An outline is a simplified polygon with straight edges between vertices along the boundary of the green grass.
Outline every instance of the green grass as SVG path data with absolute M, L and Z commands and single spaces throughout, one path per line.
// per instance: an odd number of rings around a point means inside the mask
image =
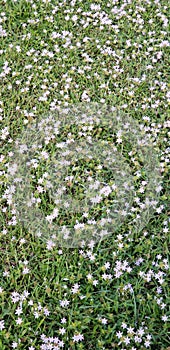
M 16 349 L 20 350 L 56 350 L 62 348 L 66 350 L 90 349 L 101 350 L 142 350 L 147 349 L 168 350 L 170 346 L 169 319 L 170 315 L 169 272 L 169 126 L 168 118 L 169 90 L 168 71 L 169 67 L 168 16 L 168 1 L 105 1 L 62 1 L 0 0 L 0 121 L 2 126 L 1 147 L 1 208 L 0 221 L 1 225 L 0 242 L 0 350 Z M 86 141 L 90 135 L 93 139 L 93 145 L 97 146 L 91 159 L 71 156 L 71 164 L 67 167 L 65 176 L 71 177 L 64 181 L 66 188 L 62 204 L 71 197 L 80 202 L 81 211 L 61 209 L 54 223 L 60 227 L 65 225 L 73 229 L 76 222 L 87 223 L 84 212 L 89 212 L 89 218 L 97 220 L 107 217 L 108 211 L 113 209 L 115 198 L 121 198 L 117 189 L 89 209 L 90 197 L 86 197 L 86 184 L 89 176 L 105 185 L 112 186 L 114 182 L 114 173 L 101 156 L 102 147 L 108 142 L 108 147 L 117 146 L 118 157 L 123 157 L 122 169 L 125 163 L 130 167 L 134 189 L 131 199 L 125 191 L 125 202 L 131 201 L 134 210 L 129 212 L 125 220 L 113 220 L 109 235 L 105 239 L 74 247 L 56 244 L 50 224 L 46 237 L 37 235 L 36 207 L 46 216 L 51 214 L 56 206 L 53 192 L 48 189 L 44 174 L 49 171 L 50 175 L 49 181 L 55 181 L 50 162 L 58 151 L 56 143 L 66 142 L 70 138 L 74 138 L 76 146 Z M 152 184 L 151 193 L 140 192 L 148 178 L 146 163 L 152 164 L 154 157 L 152 152 L 143 158 L 135 143 L 135 134 L 123 135 L 120 144 L 116 133 L 123 128 L 122 123 L 109 126 L 109 119 L 120 113 L 125 124 L 129 117 L 144 128 L 144 137 L 149 135 L 161 169 L 162 188 L 157 194 L 157 204 L 142 217 L 142 208 L 135 200 L 139 197 L 142 204 L 146 196 L 155 199 L 154 189 L 158 184 Z M 14 203 L 9 202 L 11 180 L 9 176 L 8 166 L 18 157 L 15 141 L 22 138 L 25 144 L 27 132 L 30 150 L 26 160 L 39 159 L 38 167 L 29 166 L 28 171 L 21 155 L 21 175 L 25 174 L 25 186 L 29 186 L 27 181 L 32 175 L 31 190 L 41 201 L 31 212 L 27 225 L 23 225 L 22 221 L 25 214 L 16 216 Z M 31 152 L 33 126 L 51 114 L 59 120 L 63 117 L 62 110 L 68 106 L 72 109 L 78 105 L 80 123 L 76 124 L 74 117 L 64 114 L 63 124 L 55 138 L 46 145 L 44 139 L 48 133 L 42 135 L 38 128 L 34 135 L 42 145 L 42 150 L 48 152 L 49 161 L 42 159 L 38 147 L 35 152 Z M 80 125 L 87 107 L 93 108 L 93 102 L 97 107 L 97 112 L 104 111 L 102 122 L 89 129 L 89 122 Z M 39 194 L 37 187 L 41 180 L 44 192 Z M 117 175 L 118 191 L 124 181 Z M 141 214 L 141 226 L 133 222 Z M 111 22 L 101 23 L 103 18 L 108 16 Z M 23 198 L 17 203 L 19 211 Z M 62 301 L 69 301 L 68 305 L 63 306 Z M 110 107 L 115 107 L 116 112 L 111 112 Z M 83 99 L 84 91 L 89 100 Z M 96 10 L 92 5 L 100 6 Z

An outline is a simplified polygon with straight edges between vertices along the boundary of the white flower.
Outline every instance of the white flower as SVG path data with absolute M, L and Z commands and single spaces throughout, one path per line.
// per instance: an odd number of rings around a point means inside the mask
M 79 291 L 79 287 L 80 287 L 78 283 L 77 283 L 75 284 L 74 284 L 71 290 L 72 293 L 75 294 Z
M 16 322 L 19 326 L 22 322 L 22 319 L 19 317 L 16 321 Z
M 81 229 L 84 228 L 85 224 L 83 223 L 76 223 L 78 224 L 74 225 L 75 230 Z
M 130 338 L 129 337 L 125 337 L 124 340 L 124 342 L 127 346 L 130 342 Z
M 66 331 L 65 328 L 59 328 L 59 333 L 63 335 L 64 335 Z
M 100 191 L 100 194 L 103 194 L 104 196 L 108 196 L 112 191 L 110 187 L 111 186 L 107 186 L 103 187 Z
M 90 98 L 87 93 L 85 90 L 81 96 L 81 99 L 85 101 L 90 102 Z
M 1 320 L 0 323 L 0 329 L 1 331 L 5 328 L 4 321 L 5 320 Z
M 80 334 L 74 335 L 72 338 L 74 343 L 75 342 L 81 341 L 85 338 L 84 337 L 83 335 L 79 333 Z
M 66 323 L 66 318 L 65 317 L 61 319 L 61 323 L 64 324 Z
M 106 262 L 104 265 L 106 269 L 110 269 L 110 262 Z
M 102 324 L 106 325 L 108 322 L 106 318 L 102 318 L 101 321 Z
M 60 300 L 59 303 L 60 301 L 60 306 L 63 307 L 65 307 L 69 305 L 70 301 L 66 300 Z
M 118 338 L 119 339 L 122 337 L 123 333 L 119 331 L 119 332 L 116 333 L 116 335 Z
M 121 326 L 122 326 L 123 329 L 126 329 L 127 328 L 127 324 L 123 322 Z
M 150 341 L 148 340 L 144 342 L 144 344 L 146 348 L 150 346 Z
M 23 274 L 28 274 L 30 270 L 28 269 L 30 268 L 25 267 L 23 270 Z
M 162 319 L 164 322 L 168 321 L 168 318 L 165 314 L 164 316 L 163 314 Z

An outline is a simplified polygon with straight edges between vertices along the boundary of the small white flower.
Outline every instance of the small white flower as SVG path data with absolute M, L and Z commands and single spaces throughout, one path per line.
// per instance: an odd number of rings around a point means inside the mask
M 61 323 L 64 324 L 66 323 L 66 318 L 65 317 L 61 319 Z
M 83 335 L 79 333 L 80 334 L 75 335 L 72 337 L 73 341 L 74 342 L 78 342 L 83 340 L 84 338 L 84 336 Z
M 66 300 L 60 300 L 60 306 L 63 307 L 67 307 L 69 305 L 70 301 Z
M 162 319 L 164 322 L 168 321 L 168 318 L 165 314 L 164 316 L 163 314 Z
M 63 335 L 66 333 L 66 332 L 65 328 L 59 328 L 59 333 Z
M 108 323 L 107 319 L 105 318 L 101 318 L 101 323 L 105 325 Z
M 4 321 L 5 320 L 1 320 L 0 323 L 0 329 L 1 331 L 5 328 Z
M 22 322 L 22 319 L 19 317 L 16 321 L 16 322 L 19 326 Z
M 29 268 L 25 267 L 23 270 L 23 274 L 28 274 L 30 272 Z
M 116 333 L 116 335 L 118 338 L 119 339 L 122 337 L 123 333 L 119 331 L 119 332 Z

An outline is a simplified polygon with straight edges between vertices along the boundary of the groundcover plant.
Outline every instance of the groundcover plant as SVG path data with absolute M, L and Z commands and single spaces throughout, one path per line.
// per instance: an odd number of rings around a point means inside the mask
M 0 272 L 0 350 L 16 349 L 33 350 L 83 349 L 108 350 L 114 349 L 127 350 L 142 350 L 147 349 L 166 350 L 170 349 L 169 321 L 170 317 L 169 274 L 169 159 L 169 133 L 168 107 L 170 96 L 168 75 L 169 51 L 168 2 L 164 0 L 101 0 L 96 1 L 16 0 L 0 0 L 0 83 L 1 161 L 0 180 L 1 191 Z

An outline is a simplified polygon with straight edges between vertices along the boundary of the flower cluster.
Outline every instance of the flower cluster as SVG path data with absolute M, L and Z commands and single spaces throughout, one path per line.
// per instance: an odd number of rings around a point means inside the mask
M 168 331 L 169 327 L 169 219 L 168 199 L 170 139 L 168 109 L 170 98 L 168 75 L 169 50 L 168 29 L 168 2 L 164 0 L 105 0 L 101 1 L 65 0 L 58 2 L 51 0 L 2 0 L 0 6 L 0 84 L 0 142 L 1 146 L 0 167 L 1 216 L 0 225 L 0 349 L 33 350 L 84 349 L 100 349 L 141 350 L 148 349 L 167 350 L 169 345 Z

